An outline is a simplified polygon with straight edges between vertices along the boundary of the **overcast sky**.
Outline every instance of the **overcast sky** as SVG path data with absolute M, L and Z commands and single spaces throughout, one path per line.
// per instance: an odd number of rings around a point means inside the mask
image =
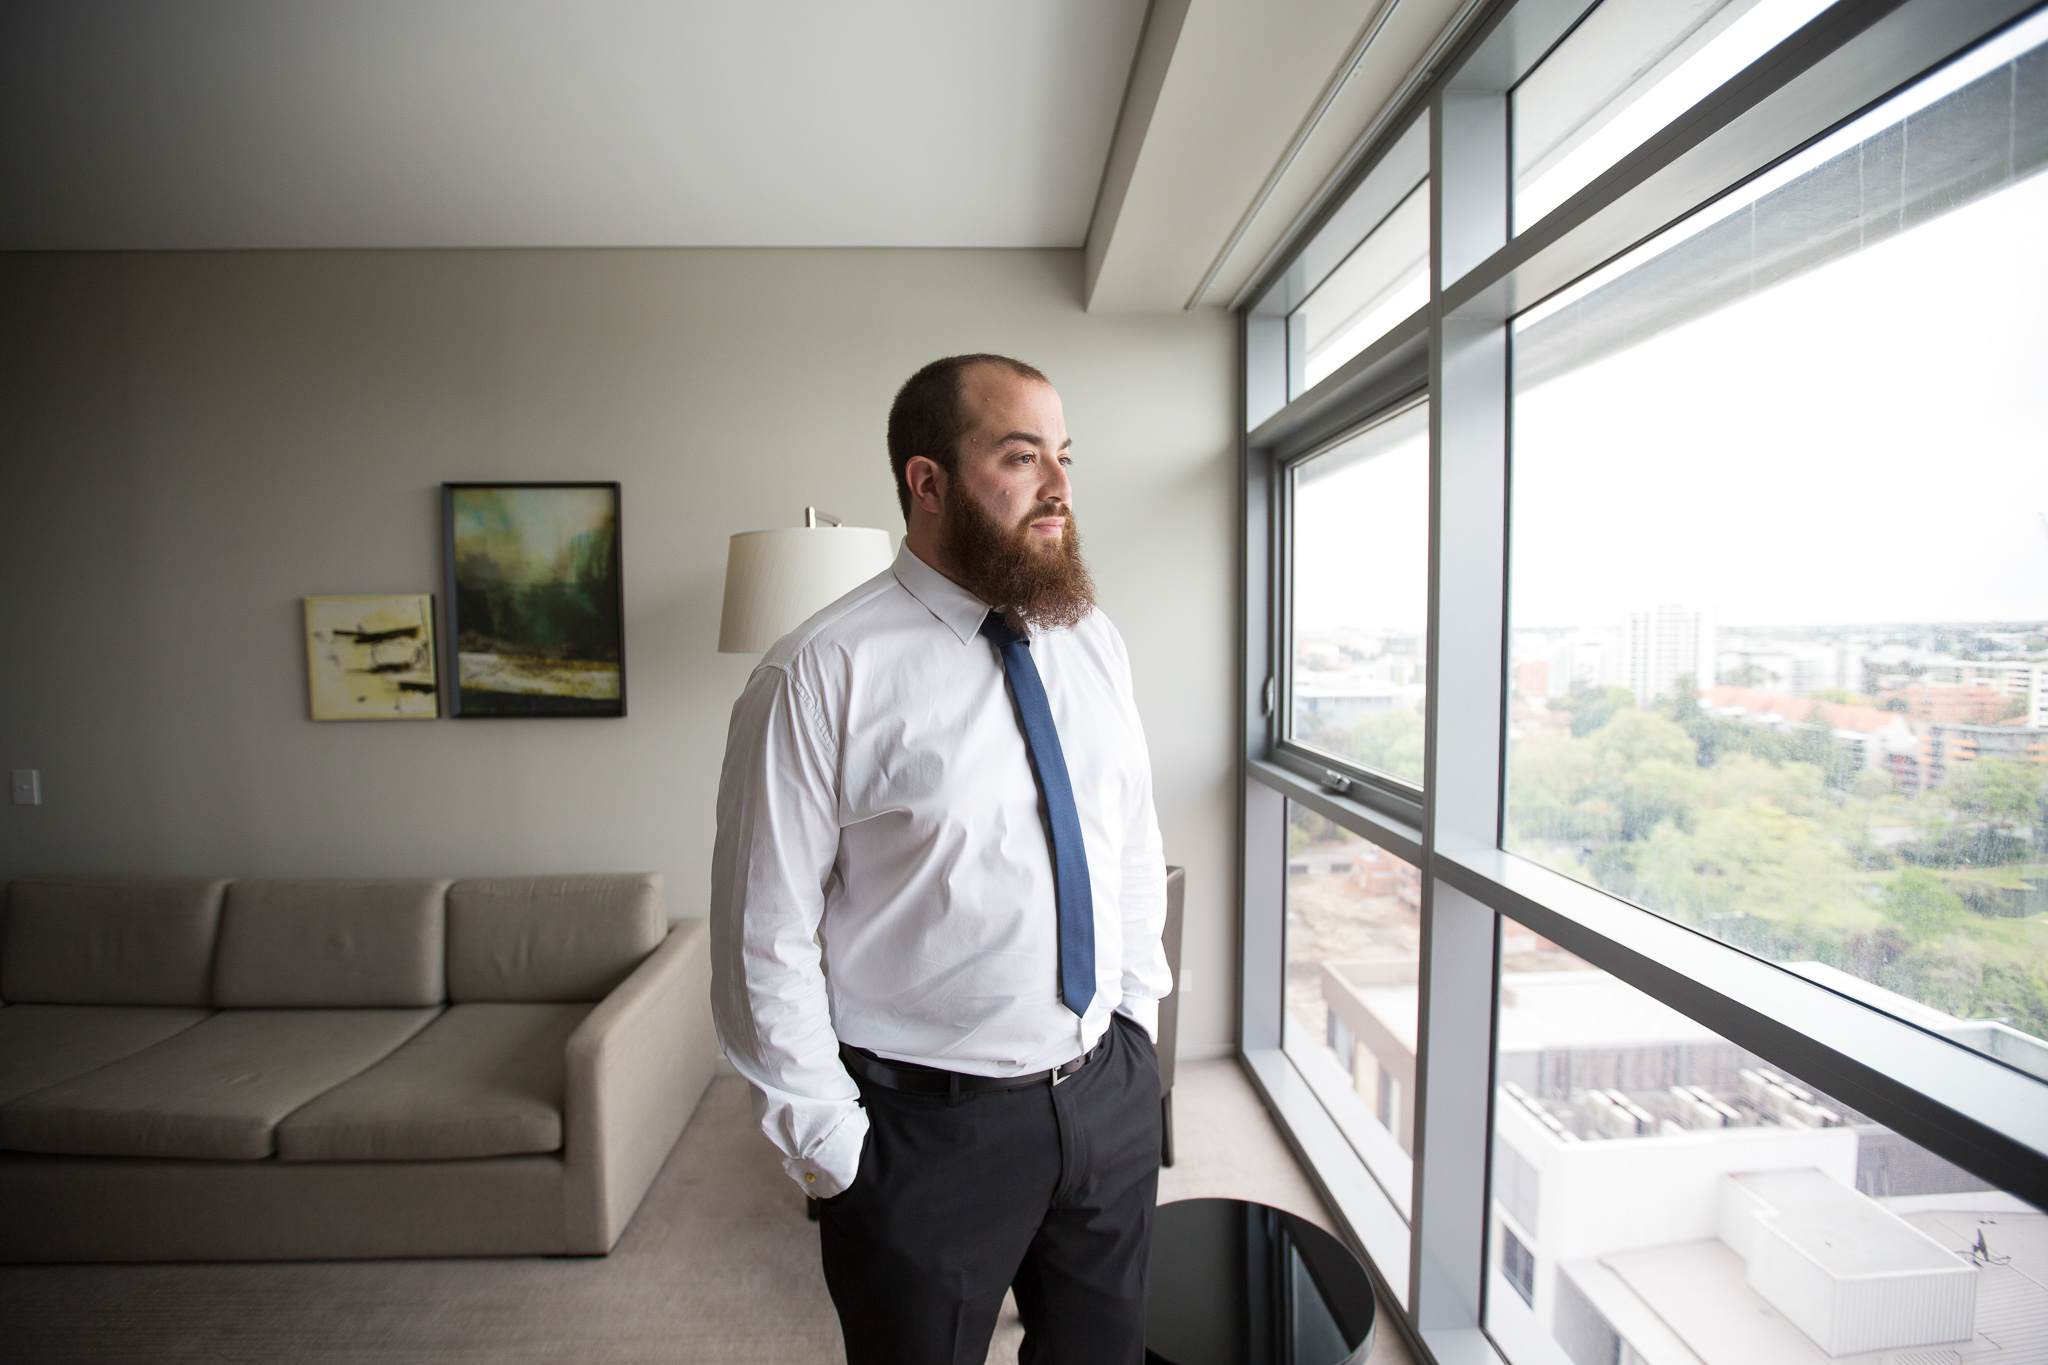
M 1708 608 L 1722 625 L 2048 618 L 2048 298 L 2048 174 L 2040 176 L 1521 395 L 1515 419 L 1514 608 L 1516 626 L 1606 624 L 1639 605 L 1669 601 Z
M 1707 609 L 1721 626 L 2048 619 L 2048 266 L 2048 173 L 1519 395 L 1515 412 L 1512 607 L 1516 627 L 1616 624 L 1630 610 L 1666 601 Z M 1426 604 L 1426 457 L 1419 433 L 1375 457 L 1308 485 L 1297 500 L 1297 625 L 1421 628 Z
M 1427 407 L 1417 407 L 1357 438 L 1360 446 L 1381 448 L 1379 453 L 1302 484 L 1296 499 L 1295 621 L 1298 629 L 1351 626 L 1421 632 L 1427 613 L 1427 507 L 1428 485 Z M 1351 451 L 1338 450 L 1329 459 L 1340 464 Z M 1321 461 L 1303 467 L 1313 477 Z

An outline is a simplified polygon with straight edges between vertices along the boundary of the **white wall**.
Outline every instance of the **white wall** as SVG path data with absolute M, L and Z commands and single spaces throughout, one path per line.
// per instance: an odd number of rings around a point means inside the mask
M 715 653 L 726 538 L 736 531 L 797 523 L 806 503 L 900 534 L 882 437 L 892 391 L 918 364 L 942 354 L 987 348 L 1044 367 L 1062 391 L 1076 445 L 1077 513 L 1106 608 L 1128 639 L 1151 743 L 1168 859 L 1189 866 L 1187 1045 L 1212 1048 L 1233 1036 L 1234 347 L 1224 315 L 1104 316 L 1081 312 L 1079 252 L 666 250 L 0 256 L 0 765 L 42 769 L 45 805 L 0 808 L 0 877 L 33 870 L 395 876 L 653 868 L 666 873 L 672 914 L 702 914 L 725 718 L 754 659 Z M 621 479 L 630 715 L 622 720 L 313 723 L 307 719 L 299 597 L 313 593 L 439 591 L 438 484 L 446 479 Z

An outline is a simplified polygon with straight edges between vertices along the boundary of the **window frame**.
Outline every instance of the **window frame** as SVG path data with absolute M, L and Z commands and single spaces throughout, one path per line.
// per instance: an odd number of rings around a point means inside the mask
M 1537 221 L 1510 234 L 1509 92 L 1592 8 L 1588 0 L 1499 0 L 1473 15 L 1433 75 L 1242 298 L 1238 312 L 1243 406 L 1241 583 L 1243 599 L 1239 1047 L 1245 1069 L 1396 1311 L 1391 1320 L 1423 1361 L 1496 1362 L 1507 1358 L 1485 1329 L 1500 922 L 1509 917 L 1963 1168 L 2048 1209 L 2048 1104 L 2040 1081 L 1802 977 L 1504 851 L 1510 324 L 1513 316 L 1800 151 L 1962 51 L 2040 8 L 2040 0 L 1841 0 Z M 1286 472 L 1291 464 L 1417 395 L 1431 401 L 1430 555 L 1425 778 L 1418 791 L 1285 740 L 1290 633 Z M 1421 868 L 1423 893 L 1412 1218 L 1402 1220 L 1284 1051 L 1286 801 L 1294 800 Z M 1431 303 L 1289 402 L 1284 318 L 1260 307 L 1310 247 L 1326 255 L 1348 199 L 1419 120 L 1430 140 Z
M 1271 734 L 1272 760 L 1338 794 L 1419 824 L 1422 796 L 1421 786 L 1299 741 L 1292 737 L 1294 669 L 1294 475 L 1302 466 L 1372 428 L 1430 400 L 1426 385 L 1391 397 L 1357 421 L 1311 443 L 1284 447 L 1288 453 L 1274 452 L 1271 496 L 1276 509 L 1276 537 L 1280 548 L 1275 597 L 1276 643 L 1273 662 L 1274 698 Z

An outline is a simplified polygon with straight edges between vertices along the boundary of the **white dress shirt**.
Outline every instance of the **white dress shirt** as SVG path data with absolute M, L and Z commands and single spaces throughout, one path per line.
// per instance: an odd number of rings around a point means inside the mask
M 1044 808 L 998 650 L 978 632 L 990 608 L 904 547 L 891 567 L 782 638 L 757 667 L 733 711 L 718 800 L 711 911 L 714 1016 L 727 1057 L 754 1088 L 761 1127 L 785 1155 L 784 1168 L 817 1198 L 838 1193 L 854 1181 L 868 1122 L 837 1050 L 841 1041 L 883 1056 L 975 1075 L 1014 1076 L 1056 1067 L 1093 1047 L 1118 1011 L 1156 1034 L 1157 1003 L 1171 988 L 1162 946 L 1166 878 L 1147 755 L 1122 639 L 1099 610 L 1071 629 L 1032 633 L 1030 651 L 1044 684 L 1079 810 L 1093 899 L 1097 994 L 1079 1018 L 1059 998 L 1055 885 Z

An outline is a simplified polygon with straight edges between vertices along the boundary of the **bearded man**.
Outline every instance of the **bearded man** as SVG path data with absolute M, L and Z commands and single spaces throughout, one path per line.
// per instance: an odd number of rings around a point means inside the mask
M 713 997 L 721 1039 L 790 1175 L 818 1203 L 823 1262 L 851 1365 L 980 1365 L 1008 1288 L 1025 1326 L 1022 1361 L 1135 1365 L 1143 1359 L 1146 1279 L 1161 1139 L 1155 1019 L 1170 982 L 1161 944 L 1167 894 L 1148 761 L 1122 639 L 1097 608 L 1075 532 L 1068 437 L 1060 398 L 1039 370 L 1007 357 L 968 354 L 926 365 L 895 396 L 887 443 L 908 533 L 892 568 L 814 616 L 767 653 L 734 709 L 720 787 L 712 898 Z

